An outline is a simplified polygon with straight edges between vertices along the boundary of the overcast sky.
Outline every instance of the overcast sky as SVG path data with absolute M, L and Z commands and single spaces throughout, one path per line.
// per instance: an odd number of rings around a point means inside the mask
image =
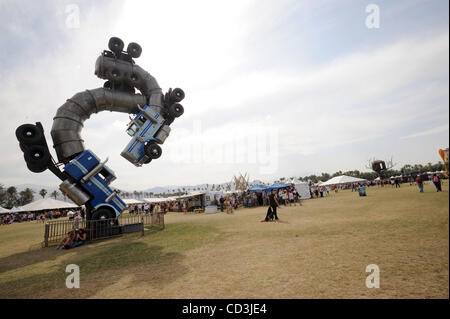
M 109 156 L 109 166 L 119 175 L 113 186 L 130 190 L 169 185 L 188 185 L 226 182 L 240 172 L 248 172 L 251 178 L 267 181 L 278 178 L 354 169 L 364 170 L 369 158 L 387 159 L 393 157 L 398 166 L 439 161 L 438 149 L 449 147 L 449 113 L 449 31 L 448 1 L 311 1 L 89 1 L 0 1 L 0 105 L 2 112 L 0 119 L 0 183 L 10 185 L 26 183 L 56 185 L 59 181 L 49 171 L 37 175 L 28 171 L 14 134 L 16 127 L 24 123 L 42 122 L 51 148 L 50 128 L 57 108 L 77 92 L 103 86 L 103 81 L 94 76 L 95 60 L 113 35 L 141 45 L 144 53 L 135 62 L 155 76 L 163 90 L 180 86 L 185 92 L 184 115 L 173 122 L 171 135 L 162 146 L 163 156 L 139 169 L 119 155 L 130 139 L 125 132 L 128 114 L 105 112 L 95 114 L 86 122 L 82 134 L 86 146 L 103 159 Z M 379 28 L 368 28 L 366 6 L 371 3 L 379 5 Z

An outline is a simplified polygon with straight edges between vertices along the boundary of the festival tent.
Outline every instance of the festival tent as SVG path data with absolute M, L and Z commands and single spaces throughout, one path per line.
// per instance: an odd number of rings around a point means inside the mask
M 267 189 L 271 190 L 272 189 L 276 189 L 285 188 L 289 186 L 289 185 L 284 184 L 280 183 L 276 183 L 278 182 L 274 183 L 266 188 Z
M 249 191 L 262 191 L 266 190 L 266 187 L 260 186 L 261 185 L 256 185 L 254 186 L 250 188 L 249 187 Z
M 331 185 L 342 184 L 353 183 L 364 182 L 368 181 L 365 179 L 357 178 L 349 176 L 343 175 L 339 176 L 334 177 L 327 181 L 321 184 L 321 186 L 326 186 Z
M 176 201 L 176 199 L 172 197 L 168 197 L 166 198 L 144 198 L 144 201 L 148 203 L 160 203 L 167 202 Z
M 144 203 L 146 201 L 144 200 L 128 199 L 124 199 L 122 200 L 126 203 L 125 204 L 129 205 L 136 204 Z
M 307 199 L 311 198 L 310 188 L 307 182 L 298 182 L 294 184 L 297 191 L 300 196 L 300 199 Z
M 50 198 L 44 198 L 33 202 L 20 207 L 17 210 L 17 212 L 36 211 L 47 210 L 58 209 L 75 208 L 79 207 L 79 206 L 75 204 L 57 200 Z
M 194 207 L 205 207 L 207 203 L 206 194 L 208 193 L 204 191 L 195 191 L 185 195 L 177 196 L 176 199 L 179 200 L 189 200 L 193 208 Z
M 0 214 L 6 214 L 11 212 L 9 210 L 4 208 L 0 206 Z

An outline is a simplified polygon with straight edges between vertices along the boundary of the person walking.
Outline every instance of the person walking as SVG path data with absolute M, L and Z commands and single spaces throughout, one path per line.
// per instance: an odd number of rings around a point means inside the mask
M 424 192 L 423 187 L 423 180 L 419 174 L 416 178 L 416 183 L 421 193 L 423 193 Z
M 273 191 L 268 195 L 269 199 L 269 205 L 267 213 L 265 219 L 260 222 L 268 222 L 270 219 L 278 221 L 279 219 L 277 215 L 277 207 L 280 206 L 279 202 L 278 202 L 276 193 Z
M 438 175 L 436 174 L 434 174 L 433 178 L 433 182 L 436 188 L 437 192 L 442 192 L 441 183 L 441 181 Z

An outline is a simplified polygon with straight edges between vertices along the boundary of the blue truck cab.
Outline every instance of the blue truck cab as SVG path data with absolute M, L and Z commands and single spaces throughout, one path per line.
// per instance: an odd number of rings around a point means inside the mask
M 133 137 L 121 153 L 123 157 L 135 165 L 139 167 L 150 162 L 152 159 L 156 159 L 160 157 L 162 152 L 161 147 L 157 144 L 162 144 L 170 133 L 170 127 L 165 124 L 165 119 L 155 108 L 146 105 L 142 107 L 138 106 L 140 111 L 130 122 L 127 129 L 127 134 Z
M 64 172 L 71 177 L 66 180 L 60 185 L 60 189 L 78 205 L 89 205 L 92 210 L 92 220 L 101 219 L 117 218 L 126 206 L 122 199 L 118 196 L 118 192 L 109 187 L 110 183 L 116 179 L 114 172 L 105 164 L 107 160 L 102 163 L 96 155 L 91 150 L 86 150 L 68 163 L 64 168 Z

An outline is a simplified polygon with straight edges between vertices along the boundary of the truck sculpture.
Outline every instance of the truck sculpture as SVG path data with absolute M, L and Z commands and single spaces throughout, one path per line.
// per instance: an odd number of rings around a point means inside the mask
M 127 50 L 123 52 L 124 44 L 121 39 L 114 37 L 109 40 L 108 47 L 97 59 L 95 66 L 95 76 L 105 80 L 103 87 L 78 93 L 68 100 L 58 109 L 54 118 L 51 134 L 58 161 L 52 159 L 44 134 L 44 130 L 40 122 L 33 124 L 23 124 L 16 129 L 16 135 L 26 163 L 29 170 L 38 174 L 48 169 L 56 175 L 62 182 L 59 186 L 60 190 L 78 205 L 86 205 L 86 220 L 116 219 L 126 206 L 120 197 L 117 190 L 112 190 L 109 185 L 116 179 L 114 172 L 106 165 L 107 159 L 102 162 L 90 149 L 86 151 L 80 134 L 85 120 L 89 118 L 91 114 L 103 111 L 121 112 L 135 115 L 126 131 L 133 138 L 120 155 L 138 167 L 160 157 L 162 152 L 160 145 L 164 143 L 170 132 L 170 124 L 185 111 L 180 103 L 185 97 L 183 90 L 177 88 L 164 94 L 153 76 L 136 64 L 134 60 L 141 55 L 143 49 L 136 43 L 129 43 Z M 141 92 L 136 95 L 135 88 Z

